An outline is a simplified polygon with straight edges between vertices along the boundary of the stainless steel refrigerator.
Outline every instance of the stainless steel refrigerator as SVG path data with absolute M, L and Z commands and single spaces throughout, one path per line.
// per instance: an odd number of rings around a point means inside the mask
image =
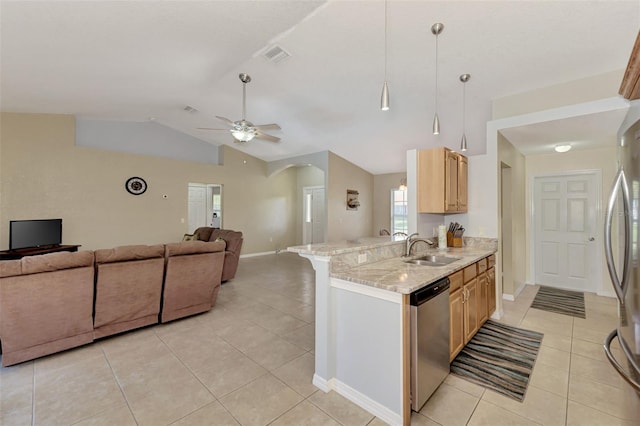
M 629 394 L 625 405 L 629 411 L 623 417 L 634 419 L 640 425 L 640 280 L 639 257 L 640 173 L 640 101 L 633 101 L 618 133 L 617 144 L 617 156 L 618 170 L 609 199 L 605 220 L 605 254 L 610 277 L 616 294 L 619 300 L 619 326 L 609 334 L 605 340 L 605 353 L 611 364 L 629 385 Z M 611 350 L 611 343 L 617 338 L 622 348 L 623 356 L 618 353 L 618 360 Z

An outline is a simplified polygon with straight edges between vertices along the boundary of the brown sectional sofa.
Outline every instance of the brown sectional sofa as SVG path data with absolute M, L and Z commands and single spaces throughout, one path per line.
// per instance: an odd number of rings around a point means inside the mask
M 2 365 L 6 366 L 93 342 L 93 320 L 92 316 L 94 287 L 94 260 L 93 251 L 70 253 L 56 253 L 0 262 L 0 336 L 2 347 Z
M 156 323 L 169 321 L 209 310 L 215 305 L 223 266 L 224 243 L 194 241 L 184 243 L 150 246 L 123 246 L 106 250 L 54 253 L 0 262 L 0 343 L 2 347 L 2 365 L 7 366 L 89 343 L 98 338 Z
M 223 239 L 226 245 L 224 263 L 221 280 L 224 282 L 234 278 L 238 267 L 239 259 L 243 240 L 243 236 L 242 232 L 233 230 L 208 227 L 200 227 L 195 230 L 194 233 L 199 241 L 215 241 L 218 239 Z
M 169 244 L 165 245 L 165 274 L 162 311 L 160 321 L 164 323 L 179 318 L 207 311 L 211 309 L 215 304 L 220 286 L 224 257 L 224 243 L 218 242 L 205 243 L 198 241 Z
M 159 314 L 163 282 L 164 266 L 164 245 L 149 246 L 139 245 L 131 245 L 95 251 L 96 280 L 95 291 L 94 338 L 100 338 L 144 326 L 157 323 Z

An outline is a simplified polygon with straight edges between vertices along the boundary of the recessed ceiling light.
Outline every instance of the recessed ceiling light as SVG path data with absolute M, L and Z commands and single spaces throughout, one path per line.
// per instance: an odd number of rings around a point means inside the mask
M 554 148 L 556 152 L 563 153 L 568 151 L 571 149 L 571 145 L 567 144 L 559 144 L 561 145 L 556 145 Z

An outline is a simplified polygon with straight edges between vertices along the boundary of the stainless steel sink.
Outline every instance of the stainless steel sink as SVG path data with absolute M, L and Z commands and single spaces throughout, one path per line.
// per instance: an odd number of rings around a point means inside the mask
M 460 260 L 460 258 L 432 255 L 428 255 L 405 261 L 405 263 L 415 264 L 423 266 L 444 266 L 453 262 Z

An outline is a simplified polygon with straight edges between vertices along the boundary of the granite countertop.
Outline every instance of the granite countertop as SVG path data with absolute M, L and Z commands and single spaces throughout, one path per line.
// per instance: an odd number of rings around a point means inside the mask
M 409 294 L 439 279 L 449 275 L 496 252 L 495 250 L 475 247 L 465 247 L 463 248 L 431 249 L 410 257 L 415 258 L 430 254 L 436 254 L 442 256 L 455 257 L 461 259 L 444 266 L 427 266 L 405 263 L 406 258 L 397 257 L 358 266 L 339 272 L 332 273 L 331 277 L 378 288 L 389 291 L 405 294 Z
M 352 240 L 348 240 L 326 243 L 311 244 L 289 247 L 287 249 L 288 251 L 308 255 L 331 256 L 369 249 L 382 247 L 395 244 L 406 241 L 404 237 L 398 236 L 394 237 L 390 236 L 382 236 L 380 237 L 363 237 Z

